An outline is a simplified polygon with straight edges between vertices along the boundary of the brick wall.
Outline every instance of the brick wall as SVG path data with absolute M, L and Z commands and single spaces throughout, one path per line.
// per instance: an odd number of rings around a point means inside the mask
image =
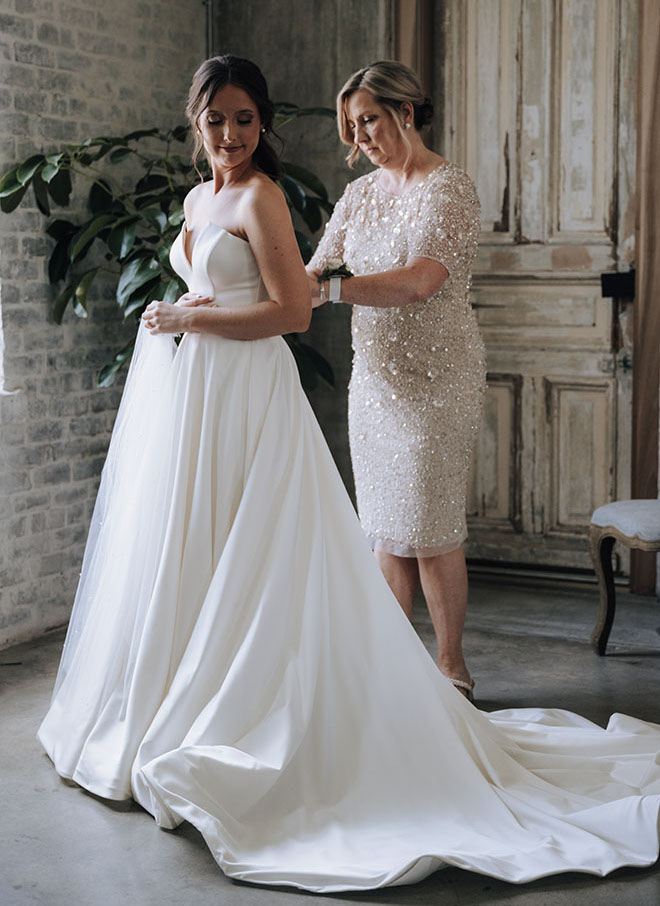
M 53 293 L 46 279 L 46 266 L 51 244 L 43 229 L 46 221 L 35 207 L 30 191 L 15 213 L 0 216 L 0 361 L 4 375 L 0 392 L 0 647 L 32 637 L 67 620 L 75 590 L 90 516 L 119 397 L 120 389 L 97 390 L 96 374 L 125 336 L 108 288 L 92 300 L 90 318 L 83 322 L 69 312 L 61 328 L 53 324 L 51 312 Z M 168 127 L 182 121 L 182 109 L 190 77 L 205 51 L 205 9 L 200 0 L 76 0 L 4 0 L 0 9 L 0 173 L 35 151 L 53 151 L 61 144 L 104 133 L 120 134 L 144 126 Z

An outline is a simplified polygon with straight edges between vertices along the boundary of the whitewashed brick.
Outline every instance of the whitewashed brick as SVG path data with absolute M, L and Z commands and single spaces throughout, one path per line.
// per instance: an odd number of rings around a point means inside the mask
M 4 366 L 6 388 L 21 388 L 16 396 L 0 396 L 0 646 L 33 637 L 66 621 L 75 592 L 87 530 L 110 433 L 122 387 L 96 389 L 97 371 L 127 339 L 107 282 L 90 301 L 90 316 L 84 323 L 68 312 L 60 328 L 52 323 L 53 289 L 48 285 L 46 265 L 52 246 L 30 191 L 17 211 L 0 219 L 0 322 L 5 345 Z M 205 9 L 201 3 L 183 4 L 176 0 L 112 0 L 13 0 L 13 10 L 0 13 L 0 173 L 27 156 L 101 133 L 119 134 L 148 125 L 168 128 L 181 122 L 189 78 L 205 53 Z M 75 209 L 61 216 L 76 216 Z

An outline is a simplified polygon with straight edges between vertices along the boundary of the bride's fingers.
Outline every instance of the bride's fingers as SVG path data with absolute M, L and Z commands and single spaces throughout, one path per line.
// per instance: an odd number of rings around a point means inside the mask
M 209 295 L 192 293 L 185 293 L 179 298 L 175 304 L 180 307 L 192 307 L 209 303 L 214 297 Z
M 158 321 L 159 309 L 164 303 L 158 300 L 154 300 L 148 304 L 141 316 L 141 318 L 146 328 L 153 332 L 158 326 Z
M 158 300 L 154 300 L 148 304 L 141 316 L 144 319 L 149 318 L 155 311 L 157 306 L 162 303 Z

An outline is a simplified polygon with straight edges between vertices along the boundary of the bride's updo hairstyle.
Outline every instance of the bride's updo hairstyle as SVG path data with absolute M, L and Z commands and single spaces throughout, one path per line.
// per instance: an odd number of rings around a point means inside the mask
M 433 113 L 433 104 L 425 94 L 421 83 L 416 73 L 403 63 L 391 60 L 383 60 L 374 62 L 352 74 L 341 89 L 337 97 L 337 125 L 340 138 L 344 144 L 352 146 L 347 158 L 348 165 L 352 167 L 359 155 L 359 150 L 354 141 L 353 131 L 350 126 L 347 111 L 347 102 L 352 95 L 360 89 L 368 91 L 379 105 L 389 112 L 400 133 L 403 142 L 411 152 L 413 150 L 403 128 L 401 105 L 405 102 L 412 104 L 414 111 L 413 125 L 417 131 L 432 121 Z
M 278 178 L 281 172 L 278 155 L 269 140 L 269 135 L 274 134 L 272 129 L 274 113 L 274 107 L 270 99 L 266 81 L 258 66 L 250 60 L 228 54 L 213 57 L 203 62 L 195 73 L 190 87 L 186 109 L 186 115 L 190 124 L 194 143 L 193 150 L 193 164 L 201 179 L 197 164 L 198 158 L 203 149 L 203 140 L 198 128 L 199 117 L 208 107 L 217 91 L 229 84 L 245 90 L 257 108 L 261 124 L 265 131 L 260 133 L 259 143 L 253 155 L 254 162 L 265 174 L 274 179 Z

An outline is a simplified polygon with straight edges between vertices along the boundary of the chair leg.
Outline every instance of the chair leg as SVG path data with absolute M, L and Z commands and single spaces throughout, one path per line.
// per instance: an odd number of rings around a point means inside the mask
M 599 655 L 604 655 L 614 618 L 616 606 L 612 564 L 612 551 L 616 539 L 610 536 L 604 535 L 596 528 L 592 528 L 590 539 L 590 547 L 593 564 L 598 580 L 600 592 L 600 606 L 597 621 L 591 635 L 591 643 Z

